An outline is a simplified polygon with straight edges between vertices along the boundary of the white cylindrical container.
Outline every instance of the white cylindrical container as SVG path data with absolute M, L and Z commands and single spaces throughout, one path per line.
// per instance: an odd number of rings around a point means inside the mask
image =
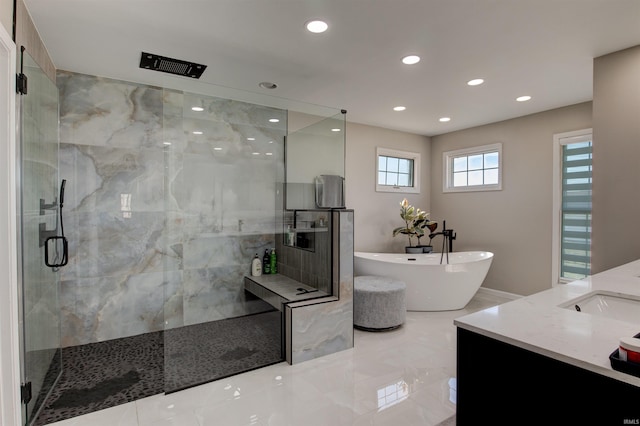
M 620 339 L 619 352 L 619 356 L 620 360 L 637 363 L 640 363 L 640 338 L 630 337 L 623 337 Z
M 295 244 L 295 235 L 291 227 L 291 225 L 287 225 L 287 228 L 285 240 L 285 245 L 290 246 L 294 246 Z
M 256 252 L 256 254 L 253 260 L 252 259 L 251 274 L 253 276 L 261 276 L 262 274 L 262 263 L 260 258 L 258 254 Z

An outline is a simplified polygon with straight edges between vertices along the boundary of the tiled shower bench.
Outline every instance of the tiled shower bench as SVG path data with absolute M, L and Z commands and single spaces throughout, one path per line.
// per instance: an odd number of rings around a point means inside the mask
M 284 311 L 283 305 L 292 302 L 319 298 L 329 296 L 326 292 L 319 290 L 283 275 L 277 274 L 245 277 L 244 284 L 244 289 L 265 301 L 280 311 Z
M 286 361 L 292 364 L 315 358 L 335 351 L 334 349 L 326 347 L 327 332 L 333 333 L 324 326 L 308 328 L 304 325 L 308 323 L 321 324 L 326 321 L 325 314 L 331 314 L 333 310 L 339 317 L 343 310 L 327 309 L 321 305 L 335 305 L 339 302 L 339 298 L 280 274 L 252 276 L 245 276 L 244 285 L 245 290 L 260 298 L 283 313 L 284 352 Z M 307 330 L 305 332 L 296 330 Z

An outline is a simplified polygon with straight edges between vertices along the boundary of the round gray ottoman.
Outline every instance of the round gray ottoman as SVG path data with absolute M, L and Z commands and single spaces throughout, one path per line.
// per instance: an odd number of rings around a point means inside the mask
M 406 283 L 389 278 L 377 276 L 356 276 L 354 280 L 354 328 L 370 331 L 381 331 L 394 329 L 405 323 L 406 308 L 405 291 Z

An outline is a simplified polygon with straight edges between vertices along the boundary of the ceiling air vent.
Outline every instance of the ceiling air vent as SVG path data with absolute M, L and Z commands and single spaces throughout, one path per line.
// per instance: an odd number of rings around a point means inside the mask
M 187 77 L 199 79 L 207 66 L 191 62 L 165 57 L 159 55 L 142 52 L 140 63 L 140 68 L 154 70 Z

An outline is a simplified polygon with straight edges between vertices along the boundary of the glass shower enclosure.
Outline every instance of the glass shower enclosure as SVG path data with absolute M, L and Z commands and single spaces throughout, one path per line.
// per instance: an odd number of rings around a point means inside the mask
M 296 168 L 303 173 L 305 191 L 312 191 L 315 175 L 344 175 L 344 115 L 332 108 L 316 106 L 168 77 L 165 84 L 153 86 L 58 70 L 56 87 L 25 51 L 23 69 L 28 78 L 28 94 L 20 96 L 20 226 L 23 382 L 31 385 L 31 399 L 23 405 L 25 424 L 41 425 L 163 392 L 169 393 L 285 360 L 282 311 L 244 289 L 252 259 L 275 249 L 280 274 L 331 294 L 330 214 L 307 204 L 308 216 L 291 216 L 296 206 L 288 204 L 286 184 Z M 62 234 L 62 216 L 69 236 L 69 265 L 61 269 L 56 265 L 67 259 L 57 237 Z M 285 226 L 291 222 L 299 238 L 290 246 L 284 245 Z M 64 214 L 60 215 L 62 178 L 69 179 Z M 320 157 L 334 159 L 337 169 L 318 163 Z M 297 159 L 290 147 L 298 148 L 302 157 Z
M 284 173 L 284 138 L 287 127 L 287 110 L 250 103 L 182 91 L 164 90 L 163 121 L 165 168 L 165 305 L 164 356 L 165 392 L 170 392 L 282 361 L 281 312 L 262 300 L 244 291 L 243 280 L 255 255 L 261 256 L 275 247 L 276 222 L 282 211 L 278 182 L 282 181 Z
M 21 61 L 22 72 L 27 76 L 28 92 L 19 96 L 20 131 L 19 164 L 20 235 L 21 263 L 20 279 L 21 285 L 21 344 L 23 395 L 23 418 L 26 425 L 32 422 L 61 373 L 59 287 L 60 283 L 58 267 L 48 267 L 46 263 L 57 265 L 62 258 L 55 259 L 56 249 L 61 256 L 63 250 L 52 237 L 59 235 L 60 228 L 58 174 L 58 91 L 54 82 L 49 79 L 27 52 L 23 50 Z M 45 258 L 45 250 L 49 256 Z

